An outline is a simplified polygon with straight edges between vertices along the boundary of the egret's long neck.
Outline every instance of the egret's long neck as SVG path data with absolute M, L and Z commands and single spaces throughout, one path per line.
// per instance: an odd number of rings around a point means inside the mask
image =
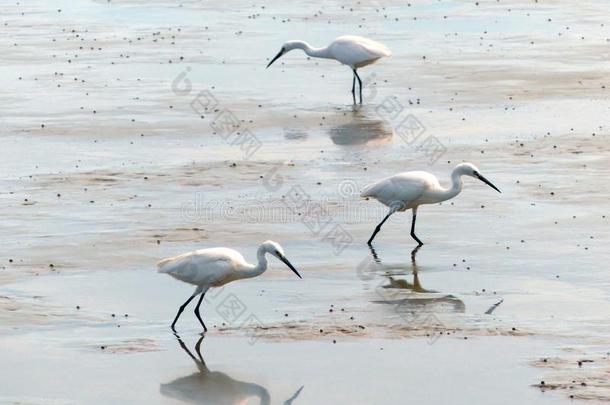
M 318 48 L 311 47 L 307 42 L 299 42 L 297 45 L 298 48 L 303 50 L 308 56 L 320 58 L 332 58 L 331 54 L 330 56 L 330 51 L 328 47 Z
M 268 269 L 268 262 L 266 256 L 266 251 L 261 245 L 257 252 L 257 258 L 258 262 L 257 265 L 251 265 L 247 268 L 243 269 L 239 272 L 241 278 L 250 278 L 258 276 Z
M 439 192 L 439 197 L 441 197 L 443 201 L 453 198 L 461 192 L 463 183 L 461 177 L 461 173 L 455 170 L 451 173 L 451 180 L 452 182 L 451 187 L 444 189 Z

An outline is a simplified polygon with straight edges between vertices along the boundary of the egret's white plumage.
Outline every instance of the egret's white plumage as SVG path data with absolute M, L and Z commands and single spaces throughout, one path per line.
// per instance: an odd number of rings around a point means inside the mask
M 247 271 L 251 265 L 248 264 L 240 253 L 232 249 L 219 247 L 221 248 L 216 248 L 202 249 L 161 260 L 158 264 L 160 273 L 165 273 L 181 281 L 195 285 L 206 285 L 210 287 L 218 287 L 242 277 L 239 277 L 241 270 Z
M 213 287 L 219 287 L 233 281 L 258 276 L 268 269 L 267 253 L 276 257 L 286 264 L 297 276 L 302 277 L 284 255 L 284 251 L 278 243 L 271 241 L 267 241 L 259 246 L 257 253 L 258 264 L 249 264 L 240 253 L 232 249 L 222 247 L 203 249 L 160 260 L 157 264 L 159 273 L 165 273 L 181 281 L 197 286 L 196 290 L 191 296 L 180 308 L 172 325 L 172 329 L 184 309 L 195 296 L 202 295 L 195 309 L 195 314 L 206 331 L 208 331 L 199 313 L 199 307 L 207 290 Z
M 391 56 L 391 51 L 384 45 L 376 41 L 364 37 L 348 35 L 338 37 L 334 40 L 326 47 L 326 51 L 329 56 L 343 64 L 355 69 L 374 63 L 381 58 Z
M 391 51 L 384 45 L 376 41 L 363 37 L 351 35 L 345 35 L 337 38 L 325 47 L 319 48 L 313 47 L 304 41 L 296 40 L 286 41 L 277 55 L 268 63 L 267 68 L 283 55 L 292 50 L 297 49 L 303 50 L 308 56 L 320 58 L 333 59 L 351 68 L 354 75 L 353 79 L 352 94 L 355 102 L 355 81 L 358 80 L 360 87 L 360 102 L 362 102 L 362 82 L 356 70 L 376 62 L 381 58 L 391 56 Z
M 411 235 L 420 245 L 424 244 L 417 238 L 414 232 L 417 209 L 420 205 L 438 203 L 453 198 L 461 192 L 463 184 L 461 176 L 469 176 L 477 178 L 496 190 L 500 192 L 495 186 L 479 173 L 477 167 L 470 163 L 461 163 L 456 166 L 452 172 L 451 177 L 452 185 L 448 188 L 442 187 L 437 178 L 428 172 L 419 171 L 403 172 L 381 180 L 364 188 L 361 193 L 361 197 L 372 197 L 391 209 L 387 215 L 375 229 L 368 242 L 370 245 L 383 224 L 394 212 L 411 209 L 413 213 Z

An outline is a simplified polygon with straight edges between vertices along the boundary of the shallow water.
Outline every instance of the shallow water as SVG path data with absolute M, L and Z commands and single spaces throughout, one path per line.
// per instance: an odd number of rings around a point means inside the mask
M 75 330 L 70 337 L 46 334 L 43 345 L 38 344 L 39 336 L 27 336 L 19 342 L 12 341 L 9 354 L 3 357 L 5 365 L 11 368 L 11 373 L 2 373 L 7 388 L 2 393 L 2 401 L 21 400 L 36 403 L 97 403 L 103 396 L 104 402 L 141 403 L 192 403 L 207 404 L 230 403 L 285 403 L 295 396 L 292 403 L 336 403 L 351 399 L 361 403 L 400 403 L 407 399 L 415 401 L 438 403 L 456 398 L 471 402 L 494 399 L 494 403 L 507 404 L 516 399 L 524 403 L 562 403 L 548 393 L 519 389 L 534 377 L 533 370 L 514 366 L 514 359 L 526 357 L 519 346 L 504 338 L 487 338 L 471 342 L 444 340 L 434 345 L 420 344 L 414 340 L 391 341 L 375 340 L 333 344 L 329 342 L 307 342 L 259 343 L 254 347 L 239 338 L 223 337 L 206 337 L 200 347 L 206 368 L 202 368 L 170 335 L 151 348 L 144 342 L 124 340 L 111 343 L 104 349 L 82 347 L 93 338 Z M 421 373 L 422 368 L 439 371 L 435 365 L 442 364 L 449 369 L 461 369 L 466 361 L 470 366 L 440 383 L 438 378 Z M 57 368 L 53 378 L 42 375 L 36 390 L 45 393 L 44 397 L 32 393 L 31 380 L 39 375 L 37 369 L 41 363 Z M 483 356 L 472 358 L 468 353 L 467 345 L 477 345 L 480 354 L 495 357 L 492 364 Z M 185 347 L 196 357 L 196 337 L 188 336 L 184 338 Z M 496 397 L 493 393 L 505 389 L 515 390 L 512 398 Z M 135 347 L 132 351 L 116 352 L 121 343 L 125 347 Z M 477 386 L 485 386 L 490 393 L 480 393 Z M 305 354 L 316 352 L 316 357 Z M 61 345 L 53 342 L 62 339 Z M 78 357 L 70 356 L 76 351 Z
M 209 297 L 202 313 L 215 327 L 203 344 L 206 362 L 235 379 L 265 387 L 275 404 L 283 402 L 304 386 L 293 403 L 335 403 L 366 398 L 375 403 L 380 381 L 398 387 L 387 395 L 385 403 L 401 403 L 405 395 L 436 404 L 460 394 L 470 402 L 514 400 L 530 403 L 568 398 L 608 399 L 610 386 L 568 386 L 577 375 L 593 380 L 604 373 L 609 331 L 608 218 L 608 80 L 606 8 L 602 1 L 584 1 L 576 5 L 509 2 L 422 1 L 407 8 L 403 2 L 311 5 L 230 3 L 222 8 L 205 3 L 53 1 L 3 4 L 0 43 L 7 50 L 0 71 L 0 140 L 2 147 L 0 292 L 2 357 L 9 360 L 0 370 L 11 390 L 2 392 L 4 402 L 92 403 L 102 391 L 118 401 L 143 402 L 197 401 L 195 366 L 166 327 L 191 288 L 154 272 L 156 259 L 212 244 L 235 247 L 251 261 L 261 240 L 279 240 L 305 279 L 298 280 L 277 262 L 262 278 L 233 284 Z M 402 170 L 423 169 L 436 173 L 445 185 L 453 165 L 470 160 L 503 191 L 501 195 L 469 178 L 458 199 L 419 210 L 417 233 L 426 244 L 413 255 L 409 214 L 395 215 L 384 226 L 371 253 L 364 242 L 386 211 L 375 202 L 358 199 L 358 191 L 370 182 Z M 265 65 L 285 39 L 303 38 L 318 46 L 346 32 L 374 37 L 392 48 L 393 57 L 363 70 L 365 105 L 352 106 L 349 71 L 335 62 L 310 60 L 292 52 L 265 71 Z M 196 341 L 197 323 L 188 310 L 180 322 L 186 340 Z M 237 298 L 245 309 L 238 318 L 223 316 L 222 304 Z M 535 362 L 546 356 L 557 356 L 560 373 L 551 374 Z M 555 378 L 560 394 L 529 387 L 546 378 Z M 573 371 L 574 354 L 597 361 Z M 238 121 L 238 128 L 219 125 L 227 117 Z M 256 137 L 247 144 L 233 130 Z M 123 376 L 135 376 L 137 380 L 128 386 Z M 455 381 L 439 389 L 435 381 Z M 184 382 L 162 386 L 184 375 Z M 365 363 L 367 373 L 352 372 Z M 25 378 L 35 363 L 36 374 Z

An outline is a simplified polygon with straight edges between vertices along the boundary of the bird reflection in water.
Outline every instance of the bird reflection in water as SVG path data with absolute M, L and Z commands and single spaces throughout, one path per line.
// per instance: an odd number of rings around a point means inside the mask
M 396 308 L 401 311 L 411 312 L 418 311 L 426 311 L 431 312 L 440 310 L 442 308 L 447 308 L 451 311 L 460 313 L 465 312 L 465 305 L 463 301 L 451 294 L 443 295 L 437 291 L 424 288 L 420 282 L 418 266 L 416 260 L 416 254 L 422 246 L 418 246 L 411 251 L 411 266 L 397 265 L 384 265 L 374 247 L 369 245 L 370 251 L 377 268 L 384 273 L 381 275 L 387 279 L 387 284 L 381 285 L 379 291 L 384 300 L 375 302 L 379 303 L 396 305 Z M 397 274 L 404 274 L 410 271 L 413 278 L 412 283 L 405 279 L 396 278 L 397 273 L 391 270 L 397 268 L 403 271 Z M 405 290 L 412 292 L 408 297 L 404 297 Z
M 375 117 L 368 117 L 364 109 L 360 108 L 356 108 L 351 113 L 352 117 L 351 121 L 347 123 L 331 127 L 328 131 L 330 137 L 333 142 L 338 145 L 360 145 L 372 142 L 385 142 L 391 140 L 394 134 L 392 126 L 388 123 Z
M 200 404 L 213 404 L 218 405 L 243 404 L 256 397 L 260 404 L 267 405 L 271 402 L 270 394 L 266 388 L 257 384 L 235 380 L 225 373 L 209 370 L 201 354 L 201 344 L 204 336 L 200 337 L 195 347 L 197 358 L 192 354 L 178 334 L 175 334 L 180 346 L 196 364 L 198 370 L 190 375 L 178 378 L 166 384 L 161 384 L 160 391 L 162 395 L 187 403 Z M 289 405 L 298 397 L 303 387 L 302 386 L 287 400 L 282 404 Z

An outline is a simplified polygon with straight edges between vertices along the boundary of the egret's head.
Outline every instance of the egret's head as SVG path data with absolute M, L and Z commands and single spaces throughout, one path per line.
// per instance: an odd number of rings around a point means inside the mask
M 298 272 L 285 256 L 283 249 L 278 243 L 270 240 L 264 242 L 261 246 L 264 250 L 266 252 L 274 256 L 280 260 L 285 264 L 300 278 L 302 278 Z
M 266 240 L 262 245 L 262 246 L 267 253 L 269 253 L 274 256 L 279 258 L 281 256 L 280 255 L 284 256 L 284 252 L 283 249 L 279 243 L 270 240 Z
M 269 62 L 266 68 L 267 68 L 272 65 L 275 61 L 288 52 L 295 49 L 304 49 L 305 45 L 304 41 L 292 40 L 284 43 L 277 55 Z
M 479 170 L 474 164 L 470 163 L 460 163 L 455 167 L 454 171 L 460 175 L 465 175 L 473 177 L 475 177 L 475 173 L 478 173 Z
M 461 175 L 465 175 L 473 177 L 478 179 L 488 185 L 495 190 L 501 193 L 501 191 L 494 185 L 482 175 L 480 173 L 478 168 L 474 165 L 470 163 L 462 163 L 455 166 L 454 173 Z

